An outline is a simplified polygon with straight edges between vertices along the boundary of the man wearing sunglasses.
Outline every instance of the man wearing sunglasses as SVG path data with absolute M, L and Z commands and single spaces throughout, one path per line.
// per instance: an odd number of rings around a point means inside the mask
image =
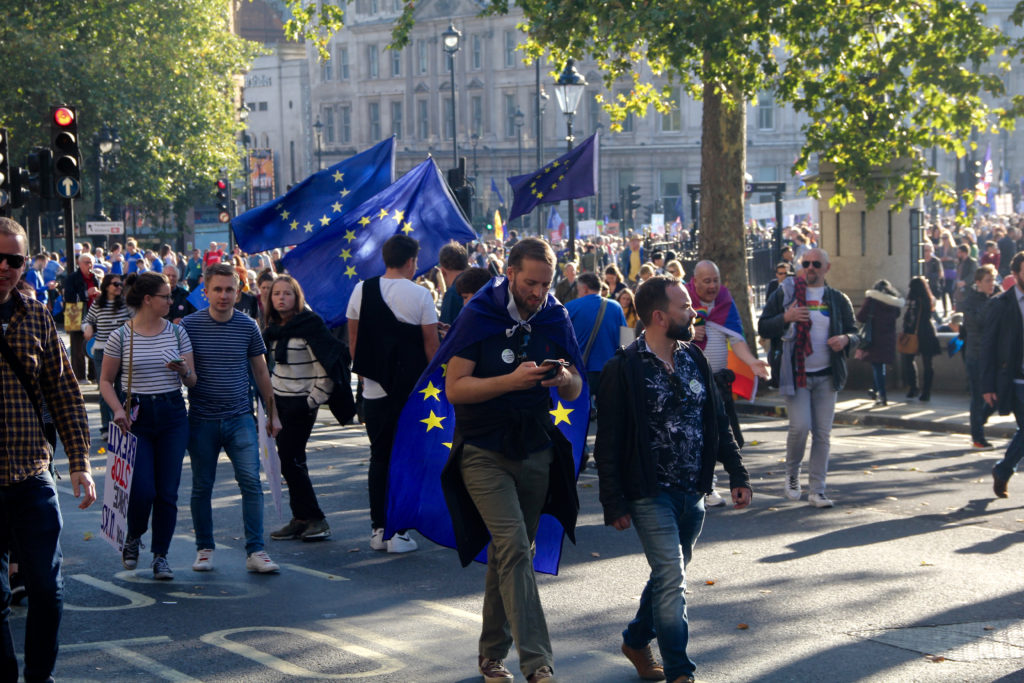
M 9 611 L 11 592 L 6 569 L 7 553 L 16 551 L 29 605 L 24 648 L 24 680 L 37 681 L 51 680 L 57 653 L 57 641 L 63 601 L 62 556 L 58 542 L 62 524 L 52 472 L 52 450 L 43 431 L 37 400 L 43 399 L 53 419 L 69 461 L 70 478 L 75 497 L 83 497 L 79 507 L 88 508 L 96 499 L 95 487 L 90 474 L 88 425 L 84 401 L 50 315 L 43 304 L 23 297 L 14 290 L 26 267 L 27 236 L 23 227 L 9 218 L 0 218 L 0 328 L 5 349 L 0 359 L 0 423 L 0 551 L 5 561 L 0 572 L 0 681 L 18 681 L 18 663 L 10 630 Z M 17 375 L 23 371 L 31 396 Z
M 758 333 L 765 338 L 782 338 L 783 346 L 779 374 L 779 388 L 786 401 L 790 422 L 787 443 L 785 496 L 791 500 L 801 499 L 800 472 L 808 434 L 812 436 L 809 467 L 809 503 L 816 507 L 832 507 L 833 503 L 826 495 L 826 481 L 831 432 L 837 392 L 844 387 L 847 376 L 846 358 L 850 348 L 855 348 L 859 340 L 851 302 L 845 294 L 826 285 L 825 276 L 830 268 L 829 256 L 822 248 L 806 250 L 799 264 L 802 268 L 797 277 L 784 280 L 765 306 L 758 324 Z

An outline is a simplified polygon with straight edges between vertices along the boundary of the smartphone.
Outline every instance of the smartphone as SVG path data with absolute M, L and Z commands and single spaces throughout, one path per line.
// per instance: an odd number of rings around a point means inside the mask
M 554 359 L 545 359 L 539 364 L 543 367 L 546 366 L 550 366 L 549 371 L 543 375 L 542 380 L 543 381 L 554 379 L 559 373 L 562 366 L 568 368 L 570 364 L 566 361 Z
M 180 357 L 176 358 L 172 358 L 169 362 L 177 364 L 181 364 L 184 363 L 184 359 Z

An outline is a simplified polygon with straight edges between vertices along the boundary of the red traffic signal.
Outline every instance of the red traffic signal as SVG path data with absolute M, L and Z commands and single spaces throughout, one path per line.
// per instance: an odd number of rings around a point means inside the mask
M 75 114 L 73 110 L 67 107 L 56 107 L 53 112 L 53 120 L 55 124 L 61 127 L 66 127 L 72 125 L 75 121 Z
M 221 179 L 219 179 L 216 183 L 217 189 L 222 191 L 227 189 L 227 184 L 225 180 Z

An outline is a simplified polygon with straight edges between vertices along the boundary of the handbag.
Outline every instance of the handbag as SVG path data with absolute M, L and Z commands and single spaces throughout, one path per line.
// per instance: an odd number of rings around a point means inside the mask
M 897 349 L 899 353 L 907 355 L 914 355 L 918 353 L 919 345 L 918 335 L 915 333 L 899 333 L 897 340 Z
M 866 351 L 872 346 L 873 340 L 873 315 L 871 315 L 861 328 L 860 335 L 860 340 L 856 349 Z
M 78 332 L 82 330 L 82 318 L 84 306 L 84 302 L 65 302 L 64 307 L 64 323 L 65 331 L 72 332 Z

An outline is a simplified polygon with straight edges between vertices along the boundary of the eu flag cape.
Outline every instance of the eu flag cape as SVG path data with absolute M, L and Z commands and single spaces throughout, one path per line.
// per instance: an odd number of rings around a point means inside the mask
M 365 201 L 391 184 L 394 179 L 394 139 L 389 138 L 366 150 L 304 179 L 283 196 L 247 211 L 234 219 L 231 224 L 239 246 L 249 254 L 279 247 L 300 244 L 322 231 L 341 215 Z
M 452 325 L 436 355 L 417 383 L 401 413 L 390 462 L 386 538 L 399 529 L 413 528 L 435 543 L 455 549 L 456 540 L 441 484 L 441 473 L 448 459 L 454 436 L 455 418 L 454 407 L 447 401 L 444 382 L 448 362 L 455 353 L 483 339 L 506 332 L 517 325 L 508 312 L 509 284 L 504 277 L 492 279 L 471 299 Z M 577 476 L 589 421 L 589 397 L 585 372 L 580 371 L 584 386 L 576 401 L 565 402 L 552 387 L 552 420 L 572 444 L 574 470 Z M 585 368 L 569 317 L 564 307 L 549 292 L 546 305 L 527 322 L 532 328 L 566 349 L 575 368 Z M 545 514 L 541 518 L 536 538 L 535 571 L 557 575 L 564 530 L 554 518 Z M 486 549 L 475 560 L 486 563 Z
M 348 300 L 357 282 L 384 274 L 385 268 L 380 248 L 387 239 L 398 233 L 407 234 L 419 242 L 417 278 L 437 264 L 441 248 L 453 240 L 463 244 L 477 239 L 477 234 L 465 220 L 434 161 L 428 158 L 393 184 L 343 215 L 322 232 L 290 251 L 283 259 L 284 266 L 300 283 L 311 308 L 321 316 L 330 328 L 345 322 Z

